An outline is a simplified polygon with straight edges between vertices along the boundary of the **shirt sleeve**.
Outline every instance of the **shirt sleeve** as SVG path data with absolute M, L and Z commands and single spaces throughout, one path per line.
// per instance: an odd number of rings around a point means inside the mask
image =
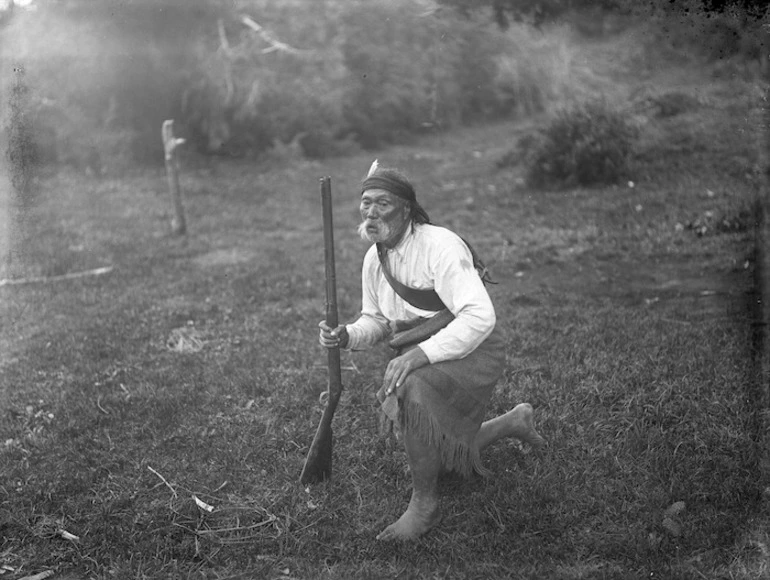
M 464 242 L 458 236 L 455 240 L 442 246 L 433 262 L 435 290 L 448 309 L 455 315 L 455 319 L 447 326 L 432 337 L 419 344 L 431 363 L 464 358 L 479 346 L 493 331 L 496 321 L 496 316 L 494 307 L 483 283 L 473 265 L 471 254 Z
M 354 323 L 346 325 L 349 336 L 349 340 L 346 346 L 346 350 L 364 350 L 369 349 L 391 334 L 389 322 L 380 309 L 378 304 L 376 271 L 378 264 L 373 251 L 369 251 L 365 257 L 362 272 L 362 314 Z

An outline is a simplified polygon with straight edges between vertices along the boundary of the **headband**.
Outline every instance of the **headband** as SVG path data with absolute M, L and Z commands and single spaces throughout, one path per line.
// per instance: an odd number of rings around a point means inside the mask
M 411 183 L 399 172 L 388 168 L 379 169 L 376 161 L 372 165 L 369 174 L 364 180 L 362 184 L 362 195 L 366 190 L 379 189 L 384 190 L 408 202 L 411 208 L 411 217 L 417 223 L 430 223 L 430 219 L 427 213 L 416 200 L 416 193 Z
M 389 192 L 405 200 L 413 203 L 416 202 L 416 194 L 414 189 L 408 181 L 390 173 L 380 172 L 364 179 L 362 186 L 362 193 L 368 190 L 375 189 L 381 189 Z

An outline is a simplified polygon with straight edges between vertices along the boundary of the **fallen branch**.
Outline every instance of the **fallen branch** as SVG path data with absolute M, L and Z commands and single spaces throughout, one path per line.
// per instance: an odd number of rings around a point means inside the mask
M 111 272 L 114 268 L 111 266 L 107 266 L 85 271 L 77 272 L 54 276 L 33 277 L 18 279 L 4 279 L 0 280 L 0 287 L 7 285 L 19 285 L 37 283 L 45 283 L 73 279 L 90 276 L 102 275 Z

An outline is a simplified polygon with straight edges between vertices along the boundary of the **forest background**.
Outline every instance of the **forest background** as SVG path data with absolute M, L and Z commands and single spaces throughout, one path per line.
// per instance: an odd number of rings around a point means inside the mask
M 687 2 L 611 0 L 440 1 L 240 0 L 135 0 L 124 2 L 77 0 L 24 1 L 25 9 L 7 1 L 1 26 L 6 63 L 23 63 L 3 75 L 6 94 L 13 92 L 16 167 L 65 164 L 98 174 L 116 174 L 135 165 L 162 161 L 159 128 L 164 119 L 174 119 L 176 131 L 200 154 L 256 158 L 289 150 L 306 158 L 321 158 L 403 141 L 413 135 L 476 123 L 530 115 L 577 103 L 601 91 L 585 63 L 576 67 L 564 31 L 553 30 L 567 21 L 588 36 L 599 36 L 643 21 L 651 25 L 634 50 L 641 71 L 649 50 L 661 44 L 704 52 L 710 59 L 747 61 L 766 70 L 767 35 L 760 1 L 716 7 L 700 1 Z

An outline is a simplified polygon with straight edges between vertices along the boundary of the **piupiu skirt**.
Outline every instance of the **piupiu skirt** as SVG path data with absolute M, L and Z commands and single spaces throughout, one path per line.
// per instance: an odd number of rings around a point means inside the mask
M 505 363 L 504 341 L 496 327 L 490 336 L 476 349 L 464 358 L 431 364 L 412 371 L 397 391 L 386 398 L 383 386 L 377 394 L 383 410 L 389 418 L 398 424 L 402 431 L 414 434 L 439 450 L 444 468 L 468 476 L 474 471 L 482 475 L 488 475 L 488 471 L 481 464 L 478 447 L 475 441 L 496 383 L 502 376 Z M 406 347 L 402 352 L 417 346 Z M 393 396 L 398 404 L 394 405 Z

